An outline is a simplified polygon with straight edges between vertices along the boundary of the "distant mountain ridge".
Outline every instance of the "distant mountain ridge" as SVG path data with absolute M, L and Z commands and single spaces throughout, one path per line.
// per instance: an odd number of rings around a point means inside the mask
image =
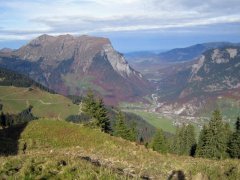
M 113 48 L 110 41 L 106 38 L 86 36 L 86 35 L 77 37 L 69 35 L 52 36 L 46 35 L 42 35 L 17 50 L 10 52 L 0 52 L 0 66 L 28 75 L 38 82 L 62 94 L 67 95 L 71 94 L 78 95 L 84 93 L 89 88 L 93 89 L 100 94 L 110 103 L 115 103 L 121 100 L 130 100 L 143 95 L 149 92 L 149 82 L 143 78 L 141 74 L 130 67 L 124 57 Z
M 126 54 L 126 57 L 130 63 L 137 66 L 141 66 L 141 64 L 144 66 L 157 64 L 166 63 L 175 63 L 182 62 L 191 61 L 198 58 L 201 54 L 208 50 L 216 48 L 220 48 L 226 46 L 240 46 L 240 43 L 222 42 L 209 42 L 207 43 L 197 44 L 187 47 L 181 48 L 177 48 L 170 50 L 158 53 L 153 51 L 145 51 L 129 53 Z
M 208 50 L 201 55 L 195 62 L 195 63 L 184 66 L 175 73 L 159 82 L 160 94 L 162 94 L 162 99 L 172 104 L 176 103 L 172 107 L 178 108 L 186 106 L 190 107 L 195 107 L 195 110 L 192 110 L 194 113 L 205 106 L 209 101 L 214 104 L 217 99 L 227 98 L 231 98 L 236 101 L 240 100 L 240 57 L 240 47 L 238 46 L 228 45 L 221 48 L 217 48 Z
M 210 43 L 206 43 L 198 44 L 184 48 L 179 48 L 173 49 L 169 51 L 161 53 L 159 55 L 160 60 L 167 62 L 174 62 L 185 61 L 189 61 L 193 60 L 198 57 L 203 53 L 208 50 L 216 48 L 220 48 L 226 46 L 232 46 L 230 45 L 240 46 L 240 44 L 236 43 L 224 42 L 208 42 Z

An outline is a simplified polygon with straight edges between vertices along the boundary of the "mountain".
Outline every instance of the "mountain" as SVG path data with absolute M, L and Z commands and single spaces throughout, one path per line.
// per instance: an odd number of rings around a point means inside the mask
M 181 48 L 177 48 L 167 51 L 162 52 L 150 51 L 145 51 L 126 53 L 125 55 L 128 61 L 130 62 L 132 66 L 137 68 L 139 69 L 143 69 L 140 67 L 146 67 L 160 65 L 167 63 L 177 63 L 182 62 L 191 61 L 197 58 L 203 53 L 208 50 L 215 48 L 219 48 L 230 45 L 239 46 L 240 46 L 240 43 L 220 42 L 208 42 L 210 43 L 205 43 L 193 45 L 188 47 Z
M 237 45 L 237 44 L 226 42 L 212 42 L 208 43 L 198 44 L 195 45 L 183 48 L 177 48 L 166 52 L 160 53 L 158 57 L 159 57 L 160 61 L 169 62 L 176 62 L 189 61 L 194 60 L 194 59 L 199 57 L 202 53 L 210 49 L 217 48 L 219 48 L 230 45 Z
M 170 104 L 174 104 L 175 108 L 190 108 L 191 114 L 195 113 L 199 110 L 205 108 L 211 104 L 212 108 L 217 107 L 216 102 L 225 98 L 230 99 L 238 104 L 237 101 L 240 100 L 240 70 L 240 46 L 235 46 L 229 45 L 224 47 L 212 49 L 205 52 L 193 63 L 184 65 L 175 72 L 170 75 L 169 74 L 159 82 L 159 92 L 161 101 L 166 101 Z
M 143 78 L 141 74 L 129 66 L 123 55 L 114 50 L 109 40 L 105 38 L 86 36 L 87 35 L 75 37 L 70 35 L 51 36 L 47 35 L 42 35 L 17 50 L 10 52 L 0 52 L 0 66 L 28 75 L 36 81 L 54 90 L 59 93 L 66 95 L 79 95 L 85 93 L 88 88 L 94 89 L 97 92 L 102 95 L 107 103 L 112 104 L 119 102 L 119 101 L 130 100 L 143 96 L 149 92 L 149 82 Z
M 8 48 L 2 48 L 4 49 L 0 49 L 0 54 L 1 52 L 4 53 L 8 53 L 14 51 L 12 49 Z

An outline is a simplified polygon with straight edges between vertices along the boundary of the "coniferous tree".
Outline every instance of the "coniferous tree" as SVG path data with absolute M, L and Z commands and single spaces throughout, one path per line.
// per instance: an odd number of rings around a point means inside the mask
M 136 141 L 137 140 L 137 136 L 138 134 L 137 133 L 136 124 L 134 121 L 130 126 L 130 128 L 128 130 L 129 134 L 128 132 L 129 135 L 127 139 L 131 141 Z
M 119 110 L 116 116 L 116 120 L 114 135 L 120 137 L 124 138 L 124 139 L 132 141 L 136 141 L 137 137 L 136 124 L 134 123 L 131 124 L 130 128 L 128 128 L 126 122 L 124 114 L 120 111 Z
M 177 129 L 175 135 L 171 140 L 171 146 L 170 144 L 171 152 L 180 155 L 192 155 L 193 157 L 195 150 L 196 142 L 196 138 L 194 130 L 194 126 L 190 125 L 184 125 L 181 127 L 177 127 Z
M 128 135 L 128 130 L 126 126 L 125 119 L 125 118 L 122 112 L 120 111 L 118 111 L 116 117 L 116 121 L 114 131 L 114 135 L 126 139 Z
M 106 133 L 110 133 L 111 131 L 110 121 L 107 114 L 107 110 L 105 107 L 103 100 L 101 99 L 96 100 L 96 99 L 92 90 L 88 90 L 87 96 L 85 98 L 83 102 L 83 106 L 82 111 L 87 115 L 92 118 L 94 122 L 93 121 L 94 126 L 96 126 L 100 128 L 101 130 L 102 131 Z
M 168 149 L 167 142 L 162 130 L 160 129 L 158 130 L 157 130 L 156 134 L 155 134 L 151 143 L 150 146 L 153 150 L 161 153 L 167 153 L 168 151 Z
M 183 143 L 184 143 L 183 145 L 184 149 L 183 154 L 185 155 L 189 155 L 194 156 L 195 154 L 196 143 L 196 139 L 195 130 L 193 125 L 187 125 L 184 129 L 184 136 Z
M 203 128 L 200 133 L 198 142 L 196 151 L 196 155 L 199 157 L 208 157 L 206 156 L 208 149 L 207 143 L 209 140 L 207 139 L 211 138 L 209 136 L 208 128 L 205 124 L 203 127 Z
M 230 157 L 235 158 L 236 158 L 240 159 L 240 119 L 238 116 L 235 126 L 235 131 L 230 137 L 229 143 L 228 146 L 228 152 L 230 156 Z
M 93 116 L 96 120 L 96 124 L 102 131 L 106 133 L 110 133 L 111 132 L 110 119 L 108 117 L 107 113 L 107 109 L 106 109 L 102 99 L 99 99 L 96 103 L 96 110 L 93 115 Z
M 82 111 L 91 117 L 93 117 L 96 110 L 96 101 L 93 91 L 89 89 L 86 96 L 83 101 L 83 104 Z
M 221 159 L 227 157 L 227 144 L 228 138 L 226 134 L 226 127 L 222 120 L 222 117 L 220 111 L 216 110 L 215 110 L 209 123 L 208 127 L 205 127 L 200 135 L 197 151 L 197 155 L 201 157 Z
M 169 146 L 170 146 L 169 148 L 171 153 L 178 154 L 180 154 L 179 149 L 180 151 L 180 140 L 179 142 L 180 136 L 180 128 L 179 125 L 176 129 L 176 131 L 173 137 L 169 138 Z

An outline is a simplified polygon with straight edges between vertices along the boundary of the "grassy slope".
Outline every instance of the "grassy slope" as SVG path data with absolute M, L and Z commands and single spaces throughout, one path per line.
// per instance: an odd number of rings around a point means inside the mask
M 124 178 L 115 173 L 111 170 L 103 167 L 98 167 L 91 164 L 79 158 L 76 161 L 76 157 L 58 152 L 50 153 L 46 153 L 39 151 L 38 152 L 30 153 L 26 155 L 24 154 L 13 157 L 0 157 L 0 179 L 8 179 L 10 180 L 21 179 L 78 179 L 86 180 L 87 179 L 122 179 Z
M 3 107 L 3 111 L 5 112 L 14 113 L 18 113 L 24 109 L 25 109 L 30 105 L 34 106 L 33 110 L 33 114 L 38 117 L 53 117 L 63 119 L 72 114 L 77 114 L 79 109 L 80 108 L 76 105 L 72 104 L 71 100 L 63 96 L 56 94 L 52 94 L 45 91 L 43 91 L 37 88 L 32 89 L 34 90 L 29 90 L 29 88 L 24 88 L 9 86 L 0 86 L 0 98 L 1 102 L 4 106 Z
M 240 177 L 240 165 L 239 160 L 224 160 L 220 161 L 171 155 L 162 155 L 147 149 L 143 146 L 123 140 L 123 139 L 110 136 L 99 131 L 90 129 L 74 124 L 62 121 L 45 119 L 46 120 L 38 120 L 30 122 L 21 135 L 19 142 L 19 148 L 22 149 L 24 143 L 27 142 L 27 154 L 22 154 L 20 150 L 20 155 L 11 157 L 0 157 L 0 175 L 6 174 L 6 166 L 13 161 L 24 161 L 24 168 L 17 171 L 13 176 L 17 177 L 21 176 L 30 170 L 28 168 L 30 160 L 36 157 L 36 161 L 40 161 L 41 168 L 38 177 L 44 176 L 51 171 L 55 170 L 57 175 L 71 175 L 70 169 L 79 164 L 85 168 L 86 170 L 79 172 L 88 175 L 93 174 L 99 175 L 99 172 L 114 179 L 118 175 L 110 169 L 122 169 L 133 173 L 138 177 L 144 175 L 159 179 L 165 179 L 175 170 L 180 170 L 184 172 L 185 176 L 189 178 L 199 176 L 199 173 L 207 175 L 212 179 L 236 179 Z M 81 162 L 78 157 L 87 156 L 93 159 L 98 159 L 101 163 L 107 165 L 100 171 L 93 168 L 97 168 L 86 164 L 86 162 Z M 64 169 L 66 170 L 59 170 L 55 167 L 60 158 L 68 163 Z M 56 165 L 51 169 L 51 164 Z M 91 168 L 95 169 L 90 174 Z M 101 180 L 105 178 L 99 176 Z M 79 174 L 75 172 L 76 177 Z M 45 160 L 41 160 L 41 158 L 45 158 Z

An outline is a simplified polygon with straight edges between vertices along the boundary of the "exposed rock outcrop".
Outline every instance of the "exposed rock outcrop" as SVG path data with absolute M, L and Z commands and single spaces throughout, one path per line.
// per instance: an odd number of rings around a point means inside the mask
M 63 35 L 57 36 L 43 35 L 31 41 L 26 45 L 17 50 L 8 53 L 0 52 L 0 65 L 4 67 L 30 76 L 35 80 L 60 93 L 67 95 L 72 94 L 79 95 L 85 92 L 89 88 L 93 89 L 100 94 L 111 104 L 123 100 L 131 100 L 142 96 L 149 92 L 150 86 L 149 82 L 143 78 L 141 74 L 129 66 L 122 54 L 114 50 L 109 39 L 100 37 L 82 36 Z

